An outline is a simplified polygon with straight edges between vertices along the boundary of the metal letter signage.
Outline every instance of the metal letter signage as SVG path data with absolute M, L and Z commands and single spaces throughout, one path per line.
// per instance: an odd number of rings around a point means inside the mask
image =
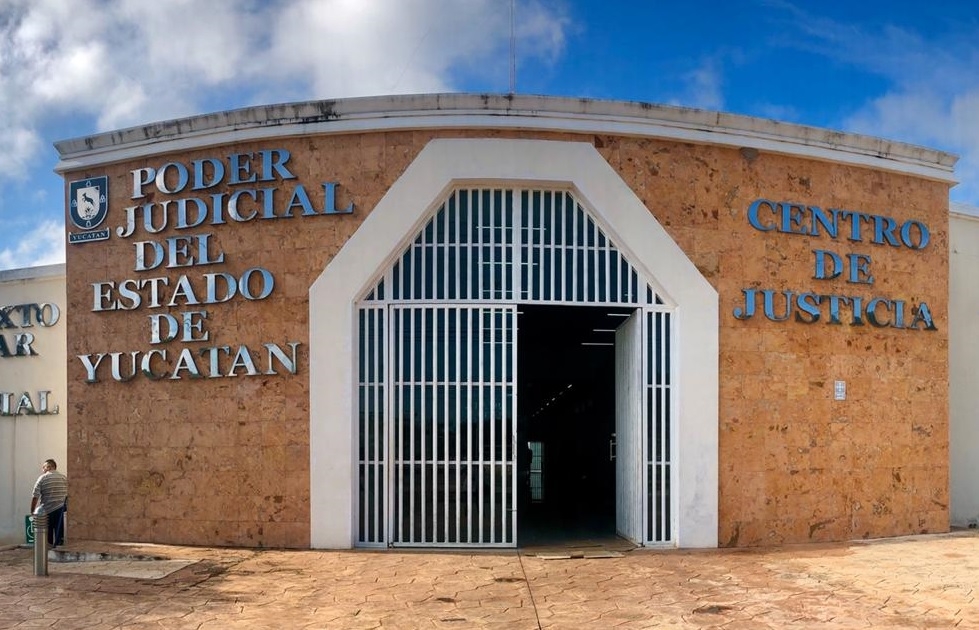
M 899 299 L 803 291 L 743 288 L 743 305 L 734 308 L 732 315 L 737 319 L 748 320 L 760 312 L 769 320 L 776 322 L 792 321 L 809 324 L 824 320 L 825 324 L 838 325 L 885 327 L 912 330 L 936 330 L 930 309 L 925 302 L 911 304 Z M 758 231 L 818 237 L 825 235 L 834 240 L 842 236 L 851 242 L 862 243 L 866 238 L 872 244 L 921 251 L 930 243 L 930 233 L 923 221 L 909 220 L 899 225 L 893 217 L 832 208 L 825 210 L 817 206 L 757 199 L 750 204 L 746 214 L 748 223 Z M 830 281 L 836 279 L 859 285 L 874 285 L 875 277 L 871 272 L 872 257 L 867 254 L 850 252 L 842 254 L 823 249 L 814 249 L 814 280 Z
M 204 307 L 236 300 L 257 301 L 271 297 L 277 283 L 271 270 L 254 266 L 236 275 L 220 269 L 227 262 L 225 252 L 210 232 L 188 233 L 163 238 L 155 236 L 166 230 L 206 230 L 215 225 L 274 219 L 352 214 L 355 204 L 337 207 L 337 183 L 324 181 L 320 199 L 312 198 L 288 165 L 291 157 L 289 150 L 273 149 L 247 153 L 233 153 L 222 159 L 213 157 L 132 169 L 132 197 L 139 204 L 124 208 L 124 223 L 114 230 L 119 238 L 132 239 L 135 277 L 92 282 L 92 312 L 162 309 L 185 309 L 140 315 L 148 325 L 149 349 L 76 354 L 85 369 L 87 384 L 104 380 L 126 382 L 140 375 L 151 380 L 168 380 L 297 374 L 299 341 L 262 342 L 252 348 L 242 344 L 217 344 L 206 326 L 215 319 Z M 105 218 L 106 178 L 92 178 L 71 183 L 72 222 L 84 229 L 97 227 Z M 180 275 L 166 275 L 166 271 L 180 269 Z M 96 212 L 89 202 L 102 201 Z M 221 184 L 228 188 L 223 192 L 212 191 Z M 73 242 L 98 239 L 77 237 Z
M 60 308 L 54 303 L 26 303 L 15 305 L 0 306 L 0 330 L 32 328 L 35 324 L 41 327 L 49 327 L 54 325 L 60 320 Z M 35 336 L 32 332 L 21 331 L 13 333 L 0 332 L 0 359 L 4 358 L 37 356 L 39 352 L 34 348 Z
M 12 305 L 0 306 L 0 359 L 34 357 L 39 354 L 35 347 L 35 334 L 24 329 L 42 329 L 52 327 L 60 321 L 60 309 L 55 303 L 23 303 Z M 37 390 L 35 397 L 29 392 L 0 392 L 0 416 L 14 416 L 29 415 L 33 416 L 54 415 L 59 413 L 59 406 L 51 404 L 51 390 Z M 5 332 L 14 328 L 17 332 Z
M 18 394 L 11 392 L 0 392 L 0 416 L 37 415 L 56 415 L 60 412 L 58 405 L 50 406 L 50 390 L 42 390 L 37 392 L 37 405 L 28 391 Z

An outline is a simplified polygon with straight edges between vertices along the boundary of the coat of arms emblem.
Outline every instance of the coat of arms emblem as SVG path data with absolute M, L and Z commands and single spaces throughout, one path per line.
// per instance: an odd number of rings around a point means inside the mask
M 72 223 L 81 230 L 89 231 L 94 230 L 103 223 L 107 216 L 108 206 L 108 176 L 102 176 L 69 182 L 69 215 Z M 69 234 L 69 242 L 79 242 L 91 240 L 103 240 L 108 238 L 108 230 L 100 230 L 96 232 L 91 232 L 87 234 Z

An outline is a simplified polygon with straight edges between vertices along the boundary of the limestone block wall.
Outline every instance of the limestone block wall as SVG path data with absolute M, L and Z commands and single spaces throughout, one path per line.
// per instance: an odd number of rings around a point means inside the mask
M 72 514 L 77 531 L 90 538 L 228 545 L 308 547 L 309 448 L 308 433 L 308 287 L 404 165 L 411 134 L 399 140 L 371 134 L 323 139 L 291 139 L 268 143 L 245 143 L 115 165 L 92 173 L 68 173 L 66 180 L 104 174 L 109 178 L 110 240 L 68 246 L 69 306 L 74 321 L 69 337 L 69 458 L 73 465 L 73 483 L 87 498 Z M 125 206 L 164 200 L 165 194 L 149 192 L 146 199 L 134 200 L 131 170 L 146 166 L 275 148 L 291 151 L 288 168 L 307 188 L 313 204 L 322 209 L 325 195 L 320 182 L 342 182 L 336 205 L 356 204 L 355 214 L 234 222 L 180 230 L 172 220 L 160 233 L 149 234 L 144 226 L 130 239 L 118 238 L 114 230 L 125 223 Z M 274 276 L 272 296 L 261 300 L 235 298 L 221 304 L 93 312 L 93 282 L 166 277 L 172 286 L 180 275 L 187 275 L 199 296 L 207 295 L 205 273 L 224 272 L 238 279 L 251 268 L 265 268 Z M 126 374 L 132 373 L 127 353 L 158 348 L 190 347 L 199 360 L 199 348 L 248 346 L 259 359 L 259 375 L 247 376 L 248 368 L 232 369 L 234 352 L 219 350 L 220 373 L 235 372 L 238 376 L 162 378 L 157 381 L 143 376 L 140 365 L 131 381 L 115 381 L 102 365 L 97 383 L 89 383 L 85 365 L 75 356 L 104 352 L 124 352 Z M 209 256 L 224 255 L 224 262 L 202 266 L 136 271 L 137 241 L 162 240 L 188 233 L 208 235 Z M 151 343 L 151 315 L 180 312 L 206 309 L 208 341 Z M 265 343 L 273 343 L 288 352 L 289 343 L 298 343 L 296 373 L 267 374 Z M 227 185 L 207 193 L 232 192 Z M 386 152 L 394 164 L 385 171 Z M 210 364 L 210 354 L 200 368 Z
M 73 485 L 72 526 L 84 538 L 199 544 L 301 547 L 309 546 L 309 433 L 308 288 L 427 141 L 437 137 L 509 137 L 592 142 L 720 293 L 720 541 L 733 547 L 943 531 L 948 529 L 947 290 L 947 184 L 856 167 L 755 151 L 622 136 L 522 131 L 429 130 L 352 133 L 234 142 L 204 149 L 136 158 L 96 168 L 66 171 L 67 182 L 106 174 L 109 184 L 109 240 L 68 245 L 68 457 Z M 336 208 L 354 204 L 353 214 L 304 214 L 300 203 L 291 217 L 230 221 L 183 229 L 173 217 L 125 237 L 126 207 L 192 196 L 230 195 L 241 188 L 277 187 L 286 191 L 302 183 L 313 209 L 325 208 L 324 182 L 336 182 Z M 884 298 L 928 305 L 936 330 L 826 323 L 828 313 L 815 323 L 734 317 L 747 288 Z M 746 220 L 749 206 L 758 198 L 864 212 L 927 224 L 931 239 L 922 250 L 757 229 Z M 288 170 L 296 179 L 212 187 L 168 195 L 155 183 L 145 185 L 146 198 L 133 199 L 134 170 L 180 161 L 193 173 L 192 161 L 272 150 L 289 151 Z M 259 266 L 274 277 L 274 291 L 265 299 L 236 298 L 210 305 L 188 304 L 186 287 L 169 307 L 175 287 L 188 282 L 196 295 L 206 295 L 206 273 L 226 273 L 237 278 Z M 814 278 L 814 249 L 868 255 L 873 284 Z M 147 241 L 206 234 L 209 264 L 184 265 L 195 252 L 176 242 L 178 264 L 147 269 Z M 186 311 L 207 311 L 179 331 L 191 339 L 154 343 L 153 317 L 168 314 L 180 321 Z M 298 343 L 295 375 L 268 360 L 264 343 L 286 349 Z M 144 281 L 138 308 L 118 290 L 125 280 Z M 255 351 L 257 376 L 234 353 L 243 345 Z M 179 188 L 179 172 L 171 167 L 162 178 L 164 191 Z M 834 382 L 846 381 L 846 400 L 834 401 Z M 275 214 L 283 215 L 289 196 L 274 201 Z M 166 296 L 150 307 L 153 283 Z M 180 357 L 185 348 L 192 356 L 200 376 Z M 156 378 L 144 376 L 142 362 L 150 352 L 149 366 Z M 119 353 L 117 380 L 109 353 Z M 253 275 L 249 289 L 258 292 L 261 282 Z M 241 208 L 263 208 L 244 200 Z
M 944 531 L 949 527 L 948 429 L 948 192 L 946 184 L 850 166 L 733 149 L 604 138 L 607 157 L 717 289 L 721 297 L 720 330 L 719 542 L 730 547 L 878 537 Z M 852 324 L 851 306 L 841 306 L 841 324 L 829 324 L 825 313 L 817 323 L 776 322 L 759 315 L 743 321 L 733 316 L 736 309 L 745 307 L 744 288 L 784 290 L 862 297 L 864 305 L 874 297 L 928 304 L 936 330 L 880 327 Z M 873 243 L 865 226 L 862 243 L 851 240 L 849 230 L 834 238 L 756 230 L 746 219 L 747 208 L 758 198 L 890 216 L 898 225 L 913 219 L 926 224 L 931 238 L 924 250 Z M 873 284 L 848 282 L 846 273 L 835 279 L 815 279 L 815 250 L 868 255 Z M 845 381 L 846 400 L 834 400 L 835 381 Z M 781 316 L 786 302 L 779 296 L 776 310 Z M 880 323 L 894 317 L 881 312 Z

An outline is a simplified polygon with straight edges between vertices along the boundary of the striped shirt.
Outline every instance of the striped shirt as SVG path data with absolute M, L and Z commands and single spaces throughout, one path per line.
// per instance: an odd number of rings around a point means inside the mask
M 40 499 L 34 513 L 40 515 L 48 514 L 64 505 L 68 492 L 68 484 L 66 476 L 56 470 L 43 473 L 37 480 L 33 489 L 33 496 Z

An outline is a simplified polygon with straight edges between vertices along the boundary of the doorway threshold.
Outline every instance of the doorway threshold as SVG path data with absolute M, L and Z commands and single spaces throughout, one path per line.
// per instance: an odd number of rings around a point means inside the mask
M 547 560 L 570 559 L 594 559 L 622 557 L 624 554 L 637 548 L 635 544 L 623 538 L 615 536 L 580 539 L 572 539 L 541 543 L 536 543 L 520 547 L 520 555 L 536 557 Z

